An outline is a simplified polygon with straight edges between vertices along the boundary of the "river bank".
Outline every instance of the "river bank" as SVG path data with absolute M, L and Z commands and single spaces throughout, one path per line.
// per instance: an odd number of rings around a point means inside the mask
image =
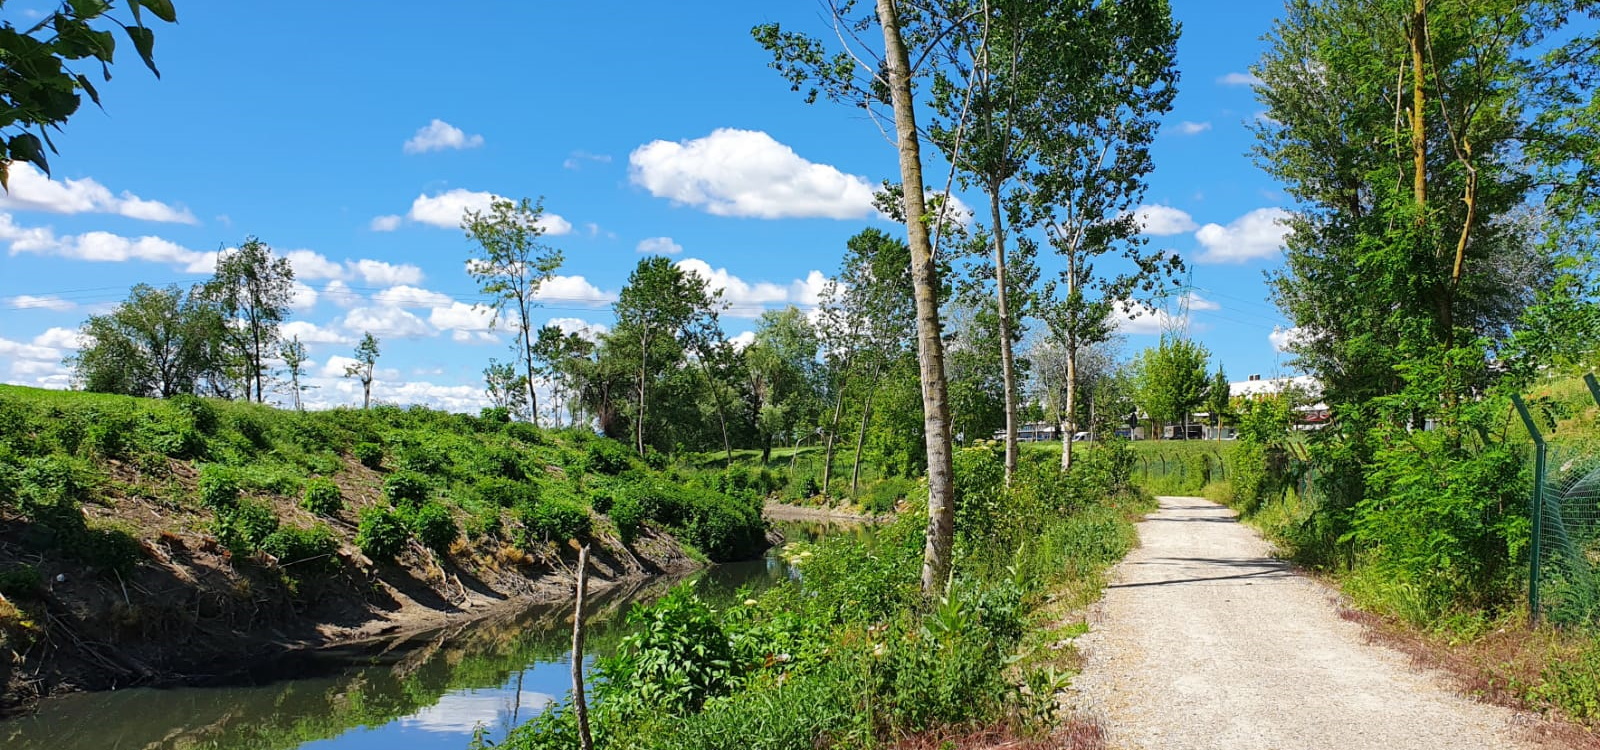
M 144 687 L 63 695 L 40 702 L 34 712 L 0 721 L 0 747 L 18 750 L 97 750 L 108 747 L 174 748 L 203 746 L 215 750 L 287 750 L 311 743 L 325 750 L 387 746 L 460 750 L 480 725 L 496 743 L 510 727 L 537 714 L 570 687 L 570 599 L 531 605 L 516 599 L 450 617 L 443 627 L 389 632 L 374 638 L 264 655 L 222 678 L 158 689 Z M 760 559 L 709 565 L 691 571 L 630 578 L 595 587 L 586 609 L 587 657 L 608 654 L 635 627 L 624 617 L 635 603 L 650 601 L 685 581 L 701 596 L 725 606 L 792 576 L 792 570 L 775 547 Z M 782 537 L 804 542 L 837 533 L 864 530 L 846 524 L 774 523 Z
M 265 569 L 234 564 L 227 555 L 207 549 L 204 539 L 173 537 L 130 577 L 109 582 L 45 564 L 40 571 L 50 583 L 29 609 L 40 614 L 25 650 L 13 650 L 0 708 L 7 715 L 26 710 L 43 698 L 79 692 L 220 682 L 292 652 L 348 648 L 376 642 L 395 642 L 419 634 L 571 599 L 575 550 L 553 549 L 540 556 L 506 553 L 503 560 L 486 557 L 458 560 L 441 557 L 379 566 L 356 566 L 359 550 L 340 550 L 347 558 L 339 576 L 297 582 Z M 659 579 L 677 579 L 702 567 L 671 535 L 650 531 L 625 546 L 617 539 L 594 541 L 589 583 L 596 593 Z

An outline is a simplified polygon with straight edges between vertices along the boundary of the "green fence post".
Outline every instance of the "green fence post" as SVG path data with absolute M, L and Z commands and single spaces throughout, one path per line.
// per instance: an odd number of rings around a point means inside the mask
M 1540 581 L 1542 528 L 1544 524 L 1543 512 L 1547 454 L 1546 444 L 1520 395 L 1512 394 L 1512 400 L 1535 444 L 1535 461 L 1534 484 L 1531 502 L 1532 518 L 1529 594 L 1530 623 L 1537 624 L 1539 617 L 1539 587 Z M 1592 375 L 1587 380 L 1594 389 Z
M 1600 405 L 1600 383 L 1597 383 L 1596 377 L 1593 373 L 1585 374 L 1583 378 L 1591 393 L 1591 394 L 1597 405 Z

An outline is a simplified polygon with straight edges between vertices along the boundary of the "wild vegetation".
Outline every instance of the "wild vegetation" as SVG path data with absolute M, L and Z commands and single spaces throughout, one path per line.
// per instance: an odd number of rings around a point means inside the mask
M 10 609 L 0 626 L 11 650 L 31 655 L 20 667 L 45 670 L 39 690 L 64 680 L 86 685 L 151 679 L 163 670 L 134 660 L 176 661 L 142 646 L 208 634 L 224 624 L 247 632 L 271 623 L 290 627 L 329 617 L 356 624 L 397 606 L 396 595 L 446 611 L 472 597 L 463 580 L 506 594 L 535 594 L 537 578 L 559 568 L 574 539 L 610 550 L 609 575 L 614 578 L 693 564 L 659 535 L 670 534 L 696 555 L 712 561 L 747 558 L 767 546 L 760 507 L 766 492 L 782 490 L 786 477 L 741 469 L 679 478 L 641 460 L 628 447 L 584 430 L 551 431 L 512 421 L 500 409 L 473 416 L 392 407 L 305 412 L 183 395 L 164 400 L 48 391 L 0 386 L 0 588 Z M 68 673 L 98 653 L 114 665 L 98 676 Z M 69 649 L 54 644 L 92 631 L 114 635 Z M 276 615 L 260 611 L 268 603 L 284 608 Z M 130 654 L 126 663 L 100 652 Z M 204 647 L 228 650 L 230 644 L 206 642 Z
M 628 615 L 634 629 L 614 654 L 597 662 L 591 711 L 595 748 L 676 748 L 864 746 L 948 725 L 1004 725 L 1019 733 L 1050 733 L 1060 718 L 1055 696 L 1071 673 L 1069 659 L 1052 648 L 1058 638 L 1082 632 L 1079 620 L 1053 620 L 1094 595 L 1104 568 L 1122 556 L 1133 542 L 1132 520 L 1150 501 L 1129 485 L 1131 457 L 1126 446 L 1116 443 L 1090 450 L 1068 475 L 1051 455 L 1025 454 L 1009 489 L 1004 482 L 1004 450 L 998 444 L 955 452 L 957 546 L 951 576 L 932 600 L 920 593 L 924 517 L 920 503 L 876 533 L 870 546 L 844 537 L 785 547 L 784 555 L 799 566 L 802 577 L 717 610 L 683 587 Z M 515 730 L 500 748 L 565 748 L 577 745 L 575 714 L 562 705 Z

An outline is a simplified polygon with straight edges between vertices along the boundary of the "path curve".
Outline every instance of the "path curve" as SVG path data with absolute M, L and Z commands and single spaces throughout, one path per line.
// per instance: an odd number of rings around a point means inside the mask
M 1518 739 L 1515 712 L 1471 701 L 1452 692 L 1434 675 L 1410 668 L 1404 655 L 1364 641 L 1360 627 L 1337 616 L 1333 591 L 1271 556 L 1270 546 L 1226 508 L 1200 498 L 1161 497 L 1159 510 L 1139 524 L 1141 546 L 1115 567 L 1105 597 L 1091 612 L 1091 631 L 1077 640 L 1085 659 L 1084 673 L 1074 680 L 1072 701 L 1080 713 L 1099 718 L 1113 748 L 1149 750 L 1459 750 L 1471 748 L 1531 748 Z

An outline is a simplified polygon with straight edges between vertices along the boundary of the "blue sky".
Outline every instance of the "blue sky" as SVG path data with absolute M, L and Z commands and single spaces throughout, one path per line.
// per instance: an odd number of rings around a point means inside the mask
M 364 329 L 384 342 L 375 398 L 473 411 L 481 405 L 481 371 L 490 357 L 507 358 L 506 333 L 485 331 L 478 292 L 462 267 L 470 247 L 456 226 L 461 209 L 495 195 L 545 197 L 550 242 L 567 254 L 542 315 L 572 328 L 610 323 L 608 304 L 646 249 L 662 250 L 725 289 L 729 335 L 746 332 L 760 310 L 813 302 L 822 277 L 835 271 L 846 239 L 867 225 L 893 228 L 870 210 L 868 188 L 898 175 L 895 151 L 861 113 L 825 103 L 806 105 L 771 69 L 748 29 L 767 21 L 820 29 L 819 5 L 810 1 L 655 4 L 600 2 L 178 3 L 179 25 L 157 27 L 158 81 L 127 52 L 103 91 L 104 113 L 87 104 L 57 138 L 53 181 L 17 164 L 10 193 L 0 203 L 0 381 L 65 388 L 68 374 L 60 364 L 85 316 L 114 306 L 135 282 L 192 284 L 208 275 L 211 253 L 255 235 L 290 256 L 304 285 L 290 331 L 309 343 L 319 388 L 306 396 L 318 405 L 359 403 L 359 386 L 334 376 Z M 1180 94 L 1154 150 L 1157 165 L 1146 200 L 1154 243 L 1181 252 L 1194 270 L 1193 332 L 1235 378 L 1287 369 L 1271 335 L 1286 322 L 1267 301 L 1261 272 L 1279 264 L 1281 229 L 1272 220 L 1288 199 L 1247 157 L 1252 140 L 1245 126 L 1260 110 L 1244 78 L 1281 3 L 1177 1 L 1173 10 L 1185 28 L 1179 46 Z M 1124 328 L 1129 353 L 1152 344 L 1157 316 L 1145 315 Z M 0 13 L 19 25 L 48 2 L 11 0 Z

